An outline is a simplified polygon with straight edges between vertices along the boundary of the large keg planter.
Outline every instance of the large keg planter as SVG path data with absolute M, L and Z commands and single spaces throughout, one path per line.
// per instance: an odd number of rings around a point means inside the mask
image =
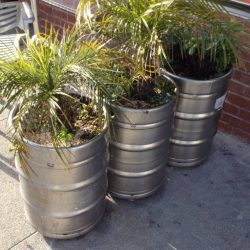
M 35 229 L 43 235 L 50 238 L 67 239 L 82 235 L 93 229 L 101 219 L 105 210 L 105 200 L 107 185 L 106 169 L 108 160 L 107 128 L 104 128 L 103 133 L 86 143 L 81 145 L 56 149 L 52 147 L 43 146 L 24 139 L 27 147 L 27 152 L 22 157 L 29 169 L 28 174 L 21 166 L 20 157 L 15 156 L 15 164 L 19 175 L 21 195 L 23 199 L 25 207 L 25 213 L 28 220 Z M 64 159 L 67 159 L 67 166 L 58 154 L 59 149 Z M 10 117 L 9 124 L 11 124 L 15 110 L 12 110 Z
M 111 124 L 110 159 L 110 163 L 108 169 L 108 179 L 109 185 L 108 189 L 111 195 L 120 198 L 132 200 L 142 198 L 149 196 L 159 189 L 164 182 L 166 175 L 166 165 L 167 161 L 169 140 L 172 130 L 172 120 L 175 104 L 175 98 L 165 105 L 150 109 L 135 109 L 112 105 L 112 110 L 114 114 Z
M 179 94 L 174 118 L 173 133 L 170 140 L 170 149 L 168 163 L 173 166 L 180 167 L 192 167 L 203 163 L 209 156 L 211 149 L 213 138 L 217 130 L 217 126 L 226 96 L 228 85 L 232 73 L 232 69 L 228 73 L 218 78 L 203 81 L 201 80 L 194 80 L 182 77 L 168 72 L 168 76 L 172 78 L 176 83 L 179 89 Z
M 108 156 L 107 125 L 108 116 L 104 106 L 105 92 L 103 86 L 103 70 L 109 67 L 109 58 L 106 47 L 103 54 L 102 42 L 97 39 L 86 42 L 82 40 L 82 32 L 75 26 L 63 32 L 60 38 L 52 32 L 36 34 L 36 39 L 28 39 L 25 48 L 19 52 L 15 61 L 0 59 L 0 93 L 7 101 L 2 110 L 10 106 L 15 107 L 10 114 L 9 124 L 12 135 L 13 146 L 16 154 L 15 162 L 19 174 L 21 193 L 25 206 L 25 210 L 27 218 L 37 231 L 47 237 L 63 239 L 72 238 L 87 233 L 97 225 L 104 213 L 107 184 L 106 172 Z

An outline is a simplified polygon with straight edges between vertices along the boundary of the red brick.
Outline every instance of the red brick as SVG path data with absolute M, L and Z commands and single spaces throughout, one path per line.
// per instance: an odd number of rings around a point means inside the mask
M 48 15 L 52 15 L 44 11 L 40 10 L 39 9 L 38 17 L 47 17 Z
M 250 70 L 250 62 L 248 61 L 242 60 L 243 66 L 241 68 L 242 70 L 249 74 Z M 250 51 L 250 48 L 249 49 Z
M 246 47 L 242 46 L 239 51 L 239 56 L 242 60 L 249 61 L 250 61 L 250 48 L 248 47 Z
M 234 69 L 232 77 L 232 79 L 242 83 L 246 85 L 250 85 L 250 75 L 246 72 L 236 69 Z
M 44 27 L 48 26 L 48 21 L 46 19 L 42 18 L 40 18 L 39 21 L 39 25 Z
M 230 134 L 232 131 L 232 126 L 231 126 L 227 123 L 224 122 L 220 120 L 219 124 L 218 125 L 218 129 L 225 132 Z
M 229 86 L 229 91 L 234 92 L 232 93 L 243 94 L 245 93 L 245 86 L 241 84 L 240 83 L 235 81 L 236 80 L 231 80 Z
M 238 18 L 243 25 L 245 26 L 246 32 L 250 29 L 250 21 L 246 19 L 242 19 Z
M 232 134 L 232 135 L 236 136 L 242 140 L 247 142 L 250 143 L 250 132 L 244 131 L 243 130 L 232 127 L 231 124 L 225 123 L 227 122 L 220 121 L 218 125 L 218 128 L 219 130 L 224 132 L 228 134 Z
M 249 34 L 246 30 L 241 32 L 237 35 L 239 42 L 240 40 L 241 47 L 242 45 L 247 47 L 250 48 L 250 34 L 249 36 L 250 32 Z
M 38 7 L 39 11 L 43 11 L 48 14 L 51 14 L 52 12 L 53 7 L 52 6 L 47 4 L 43 2 L 41 2 L 39 1 Z
M 243 108 L 249 108 L 250 106 L 250 99 L 248 98 L 246 98 L 242 96 L 236 95 L 231 92 L 229 92 L 228 95 L 227 99 L 230 103 Z
M 60 28 L 63 24 L 63 21 L 58 17 L 53 18 L 55 19 L 51 18 L 48 19 L 50 23 L 54 26 L 60 26 Z
M 232 114 L 236 115 L 240 112 L 239 111 L 238 107 L 235 106 L 227 102 L 225 102 L 224 105 L 224 111 Z
M 242 140 L 247 142 L 250 143 L 250 133 L 248 133 L 239 129 L 235 128 L 234 127 L 231 133 L 232 135 L 236 136 Z
M 231 114 L 223 112 L 222 117 L 222 121 L 223 121 L 231 125 L 232 127 L 240 129 L 244 131 L 250 131 L 250 123 L 240 119 L 236 117 L 231 115 Z
M 64 29 L 71 29 L 72 28 L 74 24 L 66 23 L 64 23 L 63 26 Z
M 66 11 L 62 9 L 56 7 L 42 2 L 41 0 L 39 3 L 39 23 L 42 30 L 46 27 L 46 22 L 43 20 L 47 20 L 47 27 L 49 27 L 52 23 L 56 30 L 60 29 L 58 30 L 62 31 L 63 28 L 70 28 L 74 25 L 76 20 L 74 14 Z
M 68 13 L 67 12 L 55 7 L 53 9 L 53 16 L 58 18 L 59 17 L 62 19 L 67 20 L 68 16 Z
M 75 24 L 74 23 L 76 22 L 76 18 L 74 14 L 70 13 L 68 15 L 68 19 L 67 19 L 69 23 Z
M 248 87 L 246 87 L 245 90 L 244 96 L 247 97 L 249 97 L 250 99 L 250 86 Z M 249 108 L 250 110 L 250 107 Z
M 240 111 L 239 116 L 240 118 L 250 123 L 250 108 L 249 111 L 243 110 Z M 250 134 L 250 130 L 249 128 L 249 132 Z
M 230 134 L 234 135 L 241 139 L 250 143 L 250 79 L 250 21 L 239 18 L 235 18 L 245 25 L 245 30 L 238 34 L 239 39 L 240 43 L 240 51 L 239 56 L 242 61 L 245 65 L 245 67 L 235 68 L 233 74 L 232 79 L 229 86 L 229 92 L 227 100 L 224 106 L 224 108 L 218 128 L 223 131 Z
M 58 27 L 62 27 L 62 24 L 61 19 L 55 18 L 53 21 L 53 18 L 49 17 L 45 17 L 47 18 L 42 18 L 45 19 L 45 26 L 46 24 L 47 28 L 50 28 L 51 24 L 52 26 L 53 27 L 57 26 Z

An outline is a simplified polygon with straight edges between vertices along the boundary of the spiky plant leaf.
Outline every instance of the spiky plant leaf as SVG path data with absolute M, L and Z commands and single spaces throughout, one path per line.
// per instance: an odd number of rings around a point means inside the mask
M 119 49 L 128 53 L 137 60 L 140 60 L 145 66 L 152 65 L 159 67 L 166 63 L 170 65 L 172 56 L 170 47 L 177 43 L 180 45 L 180 54 L 191 53 L 198 53 L 198 64 L 203 62 L 205 56 L 209 51 L 211 60 L 215 62 L 219 56 L 224 69 L 231 65 L 235 62 L 239 64 L 240 62 L 237 51 L 238 41 L 236 35 L 242 28 L 229 14 L 223 6 L 224 0 L 213 0 L 209 1 L 203 0 L 121 0 L 80 0 L 77 12 L 77 19 L 79 24 L 84 22 L 88 24 L 90 29 L 102 34 L 109 39 L 113 39 L 114 43 L 119 46 Z M 218 45 L 223 53 L 217 54 Z
M 47 34 L 38 34 L 35 39 L 28 39 L 25 43 L 26 48 L 22 51 L 17 51 L 17 58 L 13 61 L 0 59 L 0 93 L 6 101 L 6 103 L 1 111 L 10 106 L 18 107 L 13 120 L 13 125 L 11 129 L 16 150 L 21 156 L 26 153 L 24 139 L 25 135 L 24 130 L 34 132 L 41 131 L 45 128 L 50 130 L 53 139 L 53 144 L 61 158 L 66 161 L 60 148 L 60 141 L 56 140 L 59 128 L 67 127 L 69 119 L 66 118 L 62 120 L 59 113 L 66 117 L 59 104 L 59 99 L 64 96 L 72 97 L 68 94 L 72 91 L 81 95 L 85 95 L 94 100 L 98 108 L 99 113 L 103 113 L 104 98 L 109 98 L 110 94 L 101 80 L 100 76 L 109 63 L 109 59 L 107 55 L 107 50 L 101 41 L 88 37 L 83 39 L 79 30 L 75 27 L 70 30 L 65 30 L 60 40 L 57 32 L 56 35 L 52 26 Z M 27 170 L 26 163 L 22 166 Z

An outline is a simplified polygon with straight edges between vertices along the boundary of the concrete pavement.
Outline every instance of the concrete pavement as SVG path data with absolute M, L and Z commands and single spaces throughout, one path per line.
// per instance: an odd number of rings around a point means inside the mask
M 10 144 L 6 134 L 5 119 L 7 115 L 3 114 L 0 123 L 0 143 L 1 147 L 0 158 L 0 250 L 88 250 L 152 250 L 231 250 L 250 250 L 250 145 L 244 143 L 233 137 L 220 133 L 216 135 L 212 152 L 208 161 L 200 167 L 189 169 L 178 169 L 168 168 L 168 181 L 156 194 L 149 198 L 132 202 L 108 198 L 106 213 L 100 224 L 91 232 L 84 236 L 71 240 L 55 240 L 44 238 L 38 233 L 26 222 L 19 193 L 18 180 L 13 164 L 13 156 L 8 150 Z

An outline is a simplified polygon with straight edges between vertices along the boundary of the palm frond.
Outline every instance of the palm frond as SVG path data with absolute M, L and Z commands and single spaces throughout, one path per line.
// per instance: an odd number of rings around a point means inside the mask
M 13 106 L 18 107 L 13 122 L 12 133 L 13 131 L 13 141 L 17 145 L 19 142 L 18 153 L 26 153 L 21 150 L 25 148 L 23 139 L 25 136 L 24 130 L 40 131 L 44 126 L 48 126 L 53 138 L 57 138 L 56 136 L 60 127 L 66 127 L 58 114 L 66 115 L 60 111 L 59 99 L 64 96 L 69 96 L 71 88 L 76 90 L 77 94 L 88 95 L 88 97 L 94 99 L 98 105 L 98 111 L 103 113 L 104 98 L 108 99 L 110 95 L 104 85 L 100 80 L 100 76 L 109 63 L 108 52 L 100 40 L 83 40 L 80 31 L 75 27 L 71 30 L 65 30 L 60 40 L 58 34 L 54 35 L 52 26 L 47 34 L 38 34 L 35 39 L 28 39 L 25 43 L 25 49 L 17 52 L 18 57 L 12 62 L 0 58 L 0 93 L 6 99 L 6 103 L 1 112 L 8 106 Z M 60 143 L 55 139 L 53 142 L 55 148 L 59 150 Z M 66 116 L 64 121 L 69 122 Z
M 237 33 L 243 28 L 234 20 L 223 6 L 224 0 L 213 0 L 209 1 L 203 0 L 122 0 L 104 0 L 100 1 L 94 0 L 80 0 L 77 10 L 77 16 L 78 24 L 87 23 L 90 29 L 112 40 L 118 46 L 121 51 L 128 53 L 137 60 L 141 61 L 144 66 L 152 65 L 159 67 L 166 63 L 171 65 L 171 53 L 169 53 L 169 47 L 174 44 L 179 43 L 182 54 L 196 50 L 201 61 L 209 49 L 212 60 L 216 58 L 217 49 L 217 45 L 223 43 L 225 50 L 224 65 L 240 62 L 237 52 L 238 43 L 236 37 Z

